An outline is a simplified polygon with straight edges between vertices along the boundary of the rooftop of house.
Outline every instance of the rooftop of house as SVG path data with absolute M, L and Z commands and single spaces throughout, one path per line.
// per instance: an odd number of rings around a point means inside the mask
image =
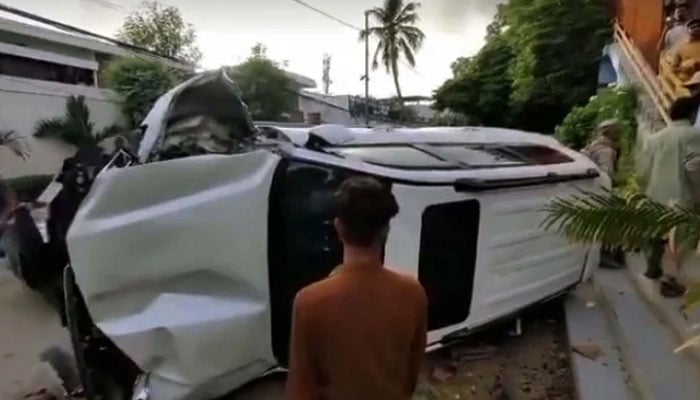
M 0 4 L 0 32 L 9 32 L 16 35 L 25 36 L 44 41 L 77 48 L 86 49 L 94 52 L 116 56 L 136 56 L 156 60 L 171 67 L 182 70 L 194 70 L 193 66 L 181 60 L 175 58 L 162 56 L 148 50 L 127 44 L 108 37 L 92 33 L 87 31 L 38 16 Z

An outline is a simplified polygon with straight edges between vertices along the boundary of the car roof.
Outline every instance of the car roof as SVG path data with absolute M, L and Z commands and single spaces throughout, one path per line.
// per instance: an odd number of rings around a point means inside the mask
M 280 131 L 294 144 L 298 146 L 305 146 L 312 135 L 321 139 L 329 145 L 374 145 L 434 143 L 477 143 L 481 144 L 498 143 L 525 143 L 555 146 L 559 145 L 558 141 L 550 136 L 516 130 L 500 128 L 472 127 L 431 127 L 421 128 L 399 127 L 351 128 L 338 125 L 322 125 L 310 128 L 274 127 Z
M 350 128 L 334 125 L 323 125 L 311 128 L 278 128 L 294 146 L 285 146 L 284 152 L 291 158 L 308 162 L 335 166 L 408 182 L 453 182 L 457 179 L 467 177 L 490 179 L 526 178 L 551 174 L 579 174 L 595 169 L 595 165 L 586 157 L 562 145 L 554 137 L 521 131 L 497 128 L 465 127 L 398 128 L 390 127 L 364 128 Z M 506 145 L 510 144 L 544 146 L 555 150 L 569 157 L 572 162 L 546 165 L 533 164 L 514 167 L 499 165 L 482 168 L 441 169 L 427 168 L 405 168 L 369 162 L 353 153 L 348 154 L 344 151 L 349 147 L 405 145 L 409 147 L 424 145 L 451 144 L 501 144 Z

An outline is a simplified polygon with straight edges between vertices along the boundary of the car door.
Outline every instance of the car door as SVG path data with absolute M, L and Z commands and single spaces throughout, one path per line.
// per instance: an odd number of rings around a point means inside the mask
M 182 398 L 192 393 L 216 397 L 256 377 L 275 365 L 270 335 L 270 300 L 268 280 L 268 202 L 273 176 L 281 157 L 265 150 L 248 153 L 228 156 L 211 155 L 185 158 L 105 171 L 98 178 L 77 214 L 68 234 L 68 248 L 77 282 L 95 325 L 142 369 L 150 373 L 153 397 Z

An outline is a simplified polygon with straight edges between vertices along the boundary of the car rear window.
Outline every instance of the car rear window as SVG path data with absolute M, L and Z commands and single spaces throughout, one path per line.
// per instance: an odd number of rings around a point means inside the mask
M 366 162 L 378 165 L 404 169 L 456 169 L 461 168 L 459 164 L 454 162 L 450 162 L 411 146 L 354 146 L 350 147 L 341 147 L 333 148 L 331 152 L 344 157 L 348 157 L 357 158 Z
M 505 147 L 510 151 L 521 156 L 524 159 L 528 160 L 529 163 L 534 164 L 546 165 L 549 164 L 559 164 L 573 162 L 571 158 L 565 154 L 560 152 L 555 149 L 546 146 L 530 145 L 513 145 Z
M 327 152 L 343 157 L 355 158 L 372 164 L 401 169 L 455 169 L 492 168 L 558 164 L 573 162 L 566 154 L 547 146 L 526 144 L 492 144 L 484 145 L 472 144 L 418 144 L 396 145 L 365 145 L 341 146 L 326 148 Z
M 461 145 L 457 146 L 452 145 L 448 146 L 430 146 L 428 151 L 432 152 L 448 160 L 454 160 L 467 167 L 480 167 L 509 166 L 526 165 L 527 163 L 522 157 L 508 152 L 501 148 L 495 147 L 480 147 Z

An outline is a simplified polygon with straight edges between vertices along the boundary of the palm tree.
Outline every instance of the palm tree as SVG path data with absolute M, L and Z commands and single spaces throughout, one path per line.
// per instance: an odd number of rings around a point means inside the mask
M 0 131 L 0 146 L 4 146 L 6 147 L 19 157 L 25 160 L 29 158 L 31 154 L 31 149 L 29 143 L 26 138 L 18 134 L 13 131 Z
M 414 25 L 420 20 L 417 11 L 421 4 L 414 2 L 409 2 L 405 5 L 403 0 L 385 0 L 383 7 L 376 7 L 366 11 L 379 25 L 360 32 L 360 40 L 365 40 L 368 36 L 376 38 L 378 42 L 373 58 L 372 68 L 376 70 L 379 66 L 379 57 L 387 72 L 393 75 L 399 102 L 403 103 L 399 80 L 398 62 L 403 58 L 411 67 L 415 66 L 415 54 L 421 47 L 426 35 Z
M 689 251 L 693 249 L 700 251 L 700 209 L 688 208 L 678 205 L 666 205 L 654 201 L 641 194 L 634 194 L 624 197 L 610 191 L 601 194 L 597 193 L 585 192 L 566 199 L 556 198 L 543 209 L 548 214 L 542 224 L 545 229 L 555 229 L 573 242 L 587 244 L 599 243 L 608 247 L 622 246 L 627 249 L 644 249 L 654 240 L 665 236 L 669 237 L 669 246 L 676 262 L 681 262 Z M 685 294 L 686 312 L 700 306 L 700 285 L 695 285 Z M 690 346 L 700 344 L 700 335 L 690 339 L 676 350 L 676 353 Z
M 52 137 L 60 139 L 70 144 L 77 146 L 93 145 L 108 137 L 112 136 L 123 130 L 117 125 L 112 125 L 105 128 L 99 132 L 94 132 L 94 125 L 90 120 L 89 107 L 86 105 L 84 96 L 70 96 L 67 101 L 65 114 L 60 117 L 44 119 L 38 122 L 35 129 L 35 136 L 40 138 L 45 137 Z

